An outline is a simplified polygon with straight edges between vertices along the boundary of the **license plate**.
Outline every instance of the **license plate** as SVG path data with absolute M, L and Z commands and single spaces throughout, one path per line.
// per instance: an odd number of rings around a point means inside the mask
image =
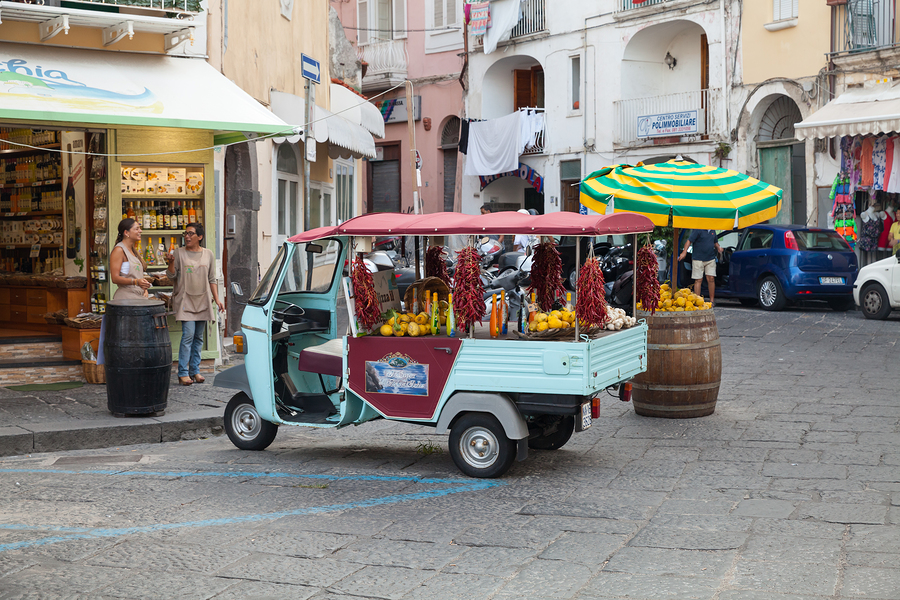
M 820 277 L 819 280 L 821 285 L 835 284 L 840 285 L 844 285 L 844 278 L 840 277 Z
M 580 426 L 578 429 L 579 431 L 583 431 L 591 427 L 592 423 L 591 408 L 591 403 L 589 402 L 581 405 L 581 419 Z

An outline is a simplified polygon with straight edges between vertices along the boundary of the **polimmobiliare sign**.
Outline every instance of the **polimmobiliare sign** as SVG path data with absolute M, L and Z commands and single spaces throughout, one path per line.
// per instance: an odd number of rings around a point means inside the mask
M 702 109 L 684 111 L 637 117 L 637 137 L 649 137 L 683 135 L 692 135 L 705 133 L 705 124 L 704 113 Z

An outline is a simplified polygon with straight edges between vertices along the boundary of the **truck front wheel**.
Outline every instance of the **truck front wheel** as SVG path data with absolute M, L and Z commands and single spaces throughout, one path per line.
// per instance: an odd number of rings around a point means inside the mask
M 496 478 L 506 473 L 512 465 L 516 457 L 516 442 L 507 437 L 501 424 L 493 415 L 482 413 L 469 413 L 462 416 L 452 427 L 449 438 L 449 452 L 456 466 L 467 476 L 481 478 Z
M 265 450 L 274 440 L 278 430 L 278 425 L 263 420 L 258 413 L 253 402 L 244 392 L 240 392 L 231 399 L 226 407 L 224 417 L 224 427 L 229 438 L 235 446 L 243 450 Z

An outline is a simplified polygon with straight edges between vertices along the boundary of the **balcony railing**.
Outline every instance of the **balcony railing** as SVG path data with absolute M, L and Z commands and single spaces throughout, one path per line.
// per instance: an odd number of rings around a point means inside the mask
M 622 12 L 634 9 L 642 8 L 653 5 L 662 4 L 673 0 L 617 0 L 616 12 Z
M 546 30 L 546 11 L 545 0 L 526 0 L 523 11 L 523 16 L 512 30 L 510 37 L 512 39 L 532 35 Z
M 369 43 L 358 47 L 358 57 L 367 64 L 366 73 L 362 83 L 363 92 L 379 89 L 384 89 L 403 82 L 407 77 L 409 60 L 407 50 L 407 44 L 405 38 L 396 40 L 374 40 Z
M 638 136 L 638 117 L 659 115 L 698 110 L 703 112 L 699 114 L 698 133 L 684 134 L 672 134 L 681 138 L 681 141 L 691 141 L 705 136 L 716 137 L 723 135 L 722 128 L 718 120 L 718 110 L 721 100 L 720 89 L 708 89 L 658 96 L 625 100 L 614 102 L 615 118 L 614 144 L 622 146 L 632 146 L 649 138 Z
M 845 5 L 834 7 L 837 26 L 834 34 L 835 38 L 832 43 L 832 54 L 849 53 L 875 50 L 892 47 L 898 42 L 897 22 L 895 0 L 848 0 Z
M 90 5 L 118 6 L 150 9 L 156 11 L 172 13 L 188 13 L 193 14 L 202 12 L 201 0 L 68 0 L 67 4 L 74 8 L 92 9 Z M 39 2 L 28 2 L 30 3 L 61 7 L 61 0 L 43 0 Z M 26 1 L 24 0 L 11 0 L 15 1 Z

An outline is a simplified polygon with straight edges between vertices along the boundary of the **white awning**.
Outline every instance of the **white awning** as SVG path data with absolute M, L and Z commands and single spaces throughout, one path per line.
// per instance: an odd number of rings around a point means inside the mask
M 329 143 L 329 157 L 334 158 L 348 158 L 375 157 L 375 143 L 371 133 L 359 125 L 316 105 L 314 109 L 314 119 L 311 125 L 313 134 L 318 143 Z M 296 95 L 272 90 L 270 94 L 270 105 L 273 113 L 288 123 L 292 124 L 300 130 L 305 122 L 305 99 Z
M 384 119 L 379 109 L 359 95 L 341 84 L 331 83 L 330 88 L 331 99 L 330 106 L 331 111 L 351 122 L 361 126 L 378 138 L 384 138 Z
M 290 130 L 288 125 L 203 60 L 198 58 L 179 58 L 161 55 L 137 54 L 4 43 L 0 45 L 0 114 L 0 119 L 12 119 L 35 123 L 55 122 L 113 126 L 118 125 L 184 128 L 255 134 L 271 134 Z
M 851 89 L 843 93 L 807 118 L 794 126 L 796 138 L 800 140 L 820 138 L 887 133 L 900 130 L 900 84 L 893 85 L 888 83 L 866 88 Z

